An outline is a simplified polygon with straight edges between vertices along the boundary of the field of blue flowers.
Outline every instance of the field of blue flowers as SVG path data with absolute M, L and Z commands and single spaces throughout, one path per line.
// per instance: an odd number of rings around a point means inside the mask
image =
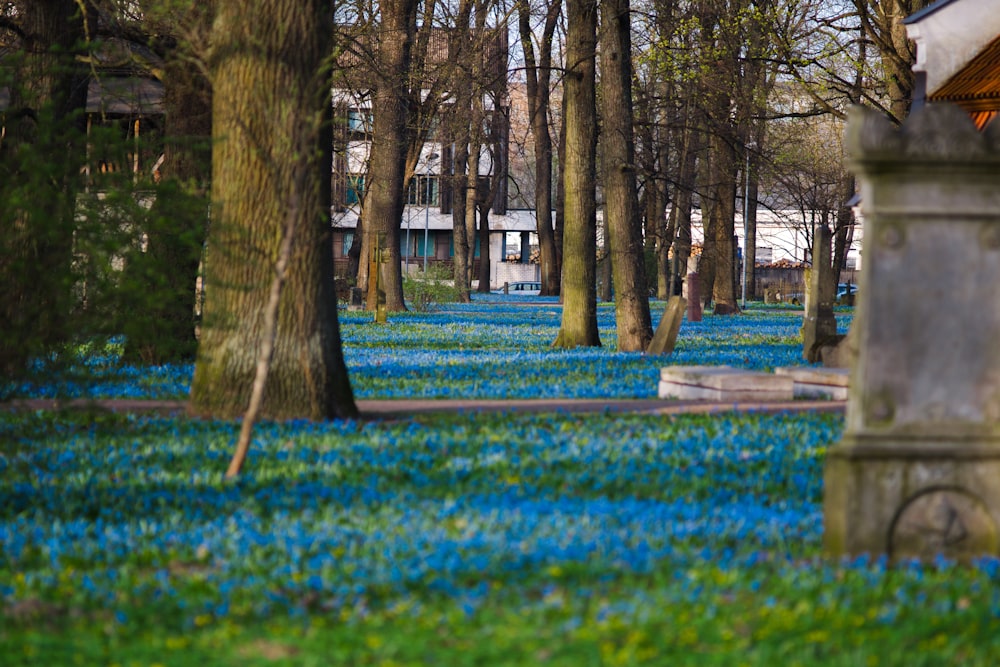
M 677 348 L 669 358 L 617 352 L 613 306 L 605 304 L 597 312 L 602 348 L 556 350 L 551 347 L 559 328 L 561 307 L 554 299 L 537 298 L 521 303 L 499 295 L 489 295 L 468 305 L 443 304 L 431 312 L 411 312 L 391 315 L 387 325 L 374 325 L 370 312 L 340 312 L 344 353 L 357 399 L 448 398 L 656 398 L 659 369 L 665 365 L 726 365 L 765 370 L 802 363 L 800 333 L 801 311 L 784 309 L 750 310 L 739 318 L 706 316 L 701 322 L 684 324 Z M 187 396 L 193 365 L 148 366 L 123 366 L 118 359 L 120 341 L 105 346 L 81 348 L 77 357 L 39 360 L 35 377 L 16 384 L 0 385 L 0 397 L 119 398 L 183 399 Z M 839 327 L 846 332 L 850 312 L 838 313 Z M 654 325 L 659 320 L 664 304 L 654 302 Z
M 235 483 L 221 479 L 238 431 L 236 423 L 81 411 L 0 413 L 0 664 L 7 665 L 757 665 L 993 665 L 1000 649 L 1000 561 L 983 560 L 970 567 L 834 560 L 822 555 L 822 473 L 825 451 L 841 436 L 843 417 L 825 414 L 683 416 L 499 413 L 425 415 L 386 421 L 260 424 L 244 475 Z M 342 315 L 345 353 L 360 397 L 653 397 L 658 369 L 668 363 L 724 363 L 761 369 L 798 363 L 800 315 L 779 309 L 685 324 L 674 356 L 652 358 L 614 352 L 613 310 L 601 308 L 602 350 L 558 351 L 549 348 L 558 327 L 558 305 L 537 300 L 531 305 L 483 302 L 391 318 L 388 326 L 373 325 L 370 314 Z M 6 389 L 9 395 L 183 397 L 190 368 L 130 368 L 117 365 L 113 346 L 80 351 L 77 360 L 40 363 L 36 380 Z

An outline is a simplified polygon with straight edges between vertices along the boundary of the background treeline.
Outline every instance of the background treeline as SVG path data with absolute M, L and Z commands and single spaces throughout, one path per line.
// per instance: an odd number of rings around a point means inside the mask
M 671 295 L 691 252 L 691 211 L 699 207 L 706 227 L 700 267 L 704 298 L 720 313 L 738 312 L 734 235 L 736 212 L 749 211 L 747 255 L 753 257 L 756 207 L 801 210 L 811 224 L 831 226 L 836 242 L 834 261 L 843 264 L 852 226 L 853 178 L 842 168 L 841 124 L 850 103 L 873 105 L 898 122 L 909 112 L 914 51 L 901 20 L 930 3 L 918 0 L 576 0 L 561 4 L 503 0 L 388 0 L 299 8 L 281 0 L 261 0 L 243 5 L 241 13 L 267 23 L 241 40 L 220 40 L 234 2 L 177 0 L 17 0 L 0 3 L 0 327 L 0 369 L 8 378 L 24 372 L 31 360 L 96 336 L 124 335 L 125 357 L 151 363 L 193 359 L 200 331 L 199 274 L 213 221 L 213 96 L 224 83 L 217 76 L 243 54 L 267 48 L 263 34 L 321 33 L 330 85 L 372 100 L 372 143 L 362 218 L 352 253 L 355 284 L 367 288 L 370 255 L 377 244 L 389 251 L 384 286 L 388 309 L 404 309 L 398 251 L 404 197 L 425 143 L 447 137 L 455 245 L 455 275 L 461 298 L 468 298 L 475 234 L 488 233 L 488 209 L 499 191 L 538 210 L 543 293 L 563 295 L 568 319 L 558 341 L 568 346 L 599 344 L 592 323 L 596 284 L 595 208 L 604 206 L 611 260 L 620 319 L 619 344 L 639 350 L 648 336 L 648 311 L 634 301 L 638 292 Z M 253 89 L 233 126 L 252 137 L 289 110 L 267 97 L 291 92 Z M 497 157 L 497 118 L 524 111 L 507 126 L 512 155 Z M 281 173 L 296 157 L 292 147 L 266 167 Z M 482 155 L 495 165 L 511 164 L 509 180 L 497 169 L 483 179 Z M 338 110 L 330 108 L 327 137 L 333 145 Z M 231 260 L 274 264 L 274 254 Z M 746 278 L 752 294 L 753 263 L 748 261 Z M 133 96 L 112 102 L 127 86 Z M 160 87 L 147 100 L 143 86 Z

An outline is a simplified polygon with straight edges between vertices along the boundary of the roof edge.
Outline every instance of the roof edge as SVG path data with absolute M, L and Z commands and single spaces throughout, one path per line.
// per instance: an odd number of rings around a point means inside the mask
M 944 7 L 958 0 L 938 0 L 935 2 L 921 10 L 907 17 L 903 20 L 903 24 L 906 25 L 912 24 L 917 22 L 936 12 Z

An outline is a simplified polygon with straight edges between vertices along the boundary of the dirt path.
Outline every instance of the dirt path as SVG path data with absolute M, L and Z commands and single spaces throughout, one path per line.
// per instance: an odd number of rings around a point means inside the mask
M 806 411 L 844 413 L 845 401 L 823 401 L 801 400 L 782 402 L 728 402 L 686 401 L 651 399 L 584 399 L 470 400 L 405 399 L 401 400 L 356 400 L 362 418 L 398 417 L 416 414 L 451 412 L 563 412 L 572 413 L 619 412 L 671 415 L 720 413 L 732 411 L 773 413 Z M 186 413 L 187 401 L 118 399 L 79 399 L 67 400 L 45 399 L 22 399 L 0 403 L 0 410 L 104 410 L 127 413 L 147 413 L 169 415 L 181 415 Z

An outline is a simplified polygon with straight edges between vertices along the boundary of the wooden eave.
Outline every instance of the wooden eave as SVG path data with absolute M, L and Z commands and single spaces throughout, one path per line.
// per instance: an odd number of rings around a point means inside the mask
M 928 101 L 952 101 L 973 114 L 1000 110 L 1000 37 L 998 37 L 941 87 L 927 95 Z

